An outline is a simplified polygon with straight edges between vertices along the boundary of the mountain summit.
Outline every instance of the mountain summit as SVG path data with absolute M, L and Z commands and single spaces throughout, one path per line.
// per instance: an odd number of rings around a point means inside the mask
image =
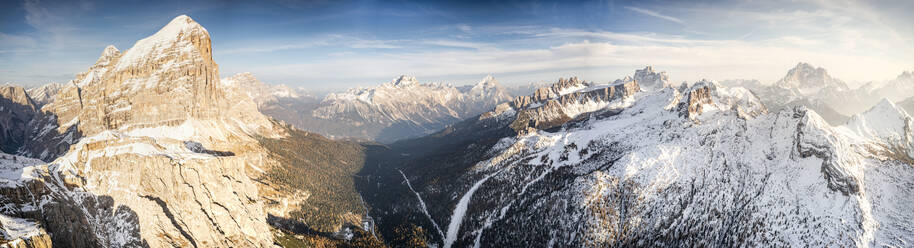
M 777 86 L 789 89 L 795 89 L 804 95 L 813 94 L 823 89 L 832 89 L 840 91 L 844 91 L 849 89 L 847 85 L 841 80 L 831 77 L 823 67 L 815 67 L 808 63 L 800 62 L 794 68 L 790 69 L 785 77 L 774 84 Z
M 189 17 L 183 15 L 177 17 L 153 35 L 136 42 L 134 46 L 122 53 L 113 46 L 106 47 L 95 64 L 60 90 L 60 97 L 43 108 L 47 111 L 57 115 L 61 129 L 68 128 L 72 120 L 79 120 L 78 132 L 88 136 L 106 130 L 138 127 L 137 124 L 150 125 L 164 121 L 173 123 L 190 118 L 206 119 L 224 116 L 229 104 L 219 84 L 218 66 L 212 59 L 211 41 L 207 31 Z
M 418 82 L 415 77 L 412 76 L 402 75 L 401 76 L 395 79 L 389 83 L 391 86 L 400 87 L 404 87 L 418 84 Z
M 664 71 L 658 72 L 654 70 L 652 66 L 648 66 L 643 69 L 636 70 L 635 74 L 633 75 L 633 79 L 639 83 L 643 87 L 650 89 L 658 89 L 670 86 L 669 78 L 668 74 Z
M 258 185 L 251 181 L 271 165 L 264 162 L 265 153 L 257 138 L 282 138 L 281 127 L 259 112 L 254 101 L 219 83 L 218 67 L 212 58 L 211 41 L 205 29 L 183 14 L 151 36 L 141 40 L 123 53 L 113 46 L 106 47 L 95 64 L 61 87 L 50 101 L 30 118 L 17 117 L 26 121 L 28 130 L 16 130 L 28 136 L 15 150 L 2 146 L 4 152 L 11 152 L 48 161 L 17 174 L 0 171 L 17 177 L 4 179 L 32 189 L 28 199 L 13 199 L 2 204 L 21 204 L 16 211 L 2 213 L 30 219 L 38 215 L 41 227 L 48 230 L 54 243 L 83 247 L 241 246 L 259 247 L 272 245 L 265 211 L 258 192 L 272 190 L 267 186 Z M 3 189 L 9 192 L 27 188 Z M 41 206 L 28 204 L 41 201 Z

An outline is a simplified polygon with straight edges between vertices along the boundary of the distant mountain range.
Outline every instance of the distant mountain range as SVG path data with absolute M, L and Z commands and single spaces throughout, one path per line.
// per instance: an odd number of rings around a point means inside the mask
M 321 100 L 299 89 L 292 89 L 286 86 L 272 86 L 262 83 L 247 72 L 223 79 L 223 83 L 236 84 L 251 91 L 252 96 L 263 113 L 307 131 L 318 133 L 334 138 L 342 139 L 372 140 L 386 143 L 407 138 L 417 137 L 440 130 L 446 126 L 489 110 L 498 104 L 510 100 L 510 96 L 494 77 L 488 76 L 476 84 L 458 87 L 440 84 L 421 84 L 414 77 L 402 76 L 373 88 L 353 88 L 341 93 L 330 93 Z
M 829 75 L 824 68 L 816 67 L 807 63 L 799 63 L 793 68 L 781 79 L 773 84 L 764 84 L 756 80 L 730 80 L 722 82 L 729 86 L 738 86 L 747 88 L 758 94 L 767 107 L 775 111 L 788 107 L 805 106 L 814 110 L 832 125 L 839 125 L 848 120 L 850 116 L 864 111 L 884 98 L 894 102 L 899 102 L 910 97 L 914 97 L 914 79 L 910 72 L 904 72 L 895 79 L 884 82 L 872 82 L 856 89 L 850 89 L 844 82 Z
M 705 80 L 676 87 L 644 88 L 636 81 L 593 84 L 574 78 L 561 80 L 527 97 L 520 97 L 489 112 L 427 137 L 394 143 L 382 158 L 378 169 L 369 169 L 362 176 L 381 178 L 379 182 L 360 186 L 368 202 L 373 202 L 372 216 L 389 226 L 420 225 L 428 237 L 427 244 L 447 247 L 527 245 L 572 247 L 685 246 L 828 246 L 904 245 L 914 239 L 905 222 L 914 218 L 904 207 L 914 202 L 914 188 L 908 187 L 907 178 L 914 176 L 914 119 L 887 99 L 836 127 L 829 124 L 815 111 L 804 106 L 786 106 L 772 113 L 753 91 Z M 384 235 L 394 235 L 389 228 L 381 228 Z

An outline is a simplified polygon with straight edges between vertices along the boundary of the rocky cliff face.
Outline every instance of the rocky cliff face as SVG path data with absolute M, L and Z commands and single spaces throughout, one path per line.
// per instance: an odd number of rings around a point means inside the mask
M 21 147 L 27 142 L 30 129 L 29 123 L 38 115 L 36 103 L 31 99 L 23 88 L 16 86 L 5 85 L 0 87 L 0 151 L 14 154 L 18 152 L 19 147 Z
M 133 47 L 122 53 L 112 46 L 107 47 L 94 65 L 63 86 L 28 124 L 27 141 L 19 147 L 18 153 L 51 161 L 10 167 L 11 172 L 3 181 L 7 186 L 3 194 L 16 211 L 6 213 L 38 223 L 50 236 L 55 244 L 68 244 L 81 247 L 121 247 L 125 246 L 180 247 L 273 246 L 272 237 L 260 193 L 265 184 L 253 182 L 276 162 L 268 162 L 266 150 L 260 147 L 258 139 L 263 137 L 280 138 L 284 136 L 269 119 L 258 112 L 256 104 L 249 98 L 235 97 L 241 93 L 220 85 L 217 65 L 213 62 L 210 39 L 207 31 L 187 16 L 179 16 L 153 35 L 136 43 Z M 4 95 L 3 99 L 12 99 L 24 104 L 26 98 Z
M 220 116 L 225 99 L 225 94 L 219 86 L 218 67 L 212 59 L 211 42 L 207 31 L 188 17 L 183 16 L 174 19 L 157 33 L 136 43 L 133 47 L 122 54 L 112 46 L 107 47 L 99 59 L 85 74 L 78 75 L 75 81 L 77 102 L 80 106 L 77 116 L 80 122 L 79 130 L 83 135 L 88 136 L 107 130 L 113 130 L 143 126 L 156 126 L 165 121 L 177 122 L 189 118 L 212 118 Z M 45 109 L 53 113 L 63 112 L 58 115 L 64 123 L 70 115 L 68 109 L 61 110 L 52 105 Z
M 640 86 L 635 80 L 612 85 L 579 87 L 584 85 L 576 78 L 567 80 L 561 79 L 551 87 L 538 90 L 531 97 L 519 97 L 512 102 L 510 107 L 517 110 L 517 117 L 510 127 L 519 133 L 524 133 L 531 130 L 542 129 L 547 129 L 561 125 L 578 117 L 582 114 L 594 112 L 605 108 L 610 104 L 631 96 L 640 91 Z M 578 89 L 573 91 L 570 89 Z
M 51 237 L 44 226 L 34 219 L 41 217 L 39 209 L 40 205 L 33 199 L 32 195 L 45 192 L 39 183 L 28 180 L 20 180 L 23 173 L 28 173 L 28 167 L 38 165 L 44 162 L 39 160 L 0 152 L 0 193 L 3 197 L 0 202 L 3 207 L 0 211 L 0 247 L 19 247 L 23 248 L 34 247 L 52 247 Z

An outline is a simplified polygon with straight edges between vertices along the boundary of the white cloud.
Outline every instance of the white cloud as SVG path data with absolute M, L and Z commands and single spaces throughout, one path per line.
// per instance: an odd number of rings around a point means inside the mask
M 357 48 L 366 49 L 370 48 L 377 49 L 392 49 L 401 48 L 400 43 L 396 40 L 369 40 L 355 39 L 347 42 L 343 42 L 343 44 L 352 48 Z
M 490 44 L 483 43 L 477 42 L 472 42 L 456 40 L 424 40 L 419 43 L 426 44 L 435 46 L 448 47 L 461 48 L 482 49 L 486 48 L 490 46 Z
M 404 73 L 426 78 L 451 78 L 495 72 L 500 74 L 503 82 L 514 82 L 536 80 L 551 80 L 555 78 L 534 78 L 526 75 L 542 76 L 545 72 L 563 72 L 588 77 L 587 80 L 608 81 L 630 74 L 633 70 L 648 65 L 669 71 L 674 81 L 696 81 L 702 78 L 716 79 L 751 78 L 772 82 L 783 76 L 790 67 L 801 61 L 806 61 L 825 68 L 838 77 L 847 80 L 876 80 L 893 77 L 911 66 L 909 60 L 871 56 L 863 54 L 822 51 L 807 48 L 821 45 L 819 41 L 789 36 L 759 41 L 721 40 L 694 40 L 661 36 L 646 37 L 642 35 L 593 32 L 583 34 L 579 31 L 552 29 L 536 35 L 559 39 L 565 35 L 578 39 L 583 35 L 606 38 L 602 41 L 577 41 L 549 47 L 525 49 L 499 48 L 493 43 L 487 51 L 468 50 L 426 51 L 364 55 L 351 55 L 303 63 L 261 67 L 252 69 L 272 81 L 287 81 L 294 78 L 297 82 L 330 81 L 351 83 L 355 80 L 375 79 L 380 81 Z M 629 43 L 616 41 L 646 40 L 651 42 Z M 545 73 L 548 76 L 572 76 Z M 622 71 L 610 68 L 627 68 Z
M 472 31 L 472 27 L 466 24 L 458 24 L 457 27 L 457 29 L 461 31 L 466 33 L 470 33 Z
M 402 41 L 396 40 L 383 40 L 361 39 L 356 37 L 341 35 L 327 35 L 325 36 L 286 40 L 284 41 L 274 41 L 252 45 L 247 42 L 239 46 L 228 45 L 227 49 L 216 51 L 219 54 L 264 53 L 291 50 L 296 50 L 323 47 L 344 47 L 360 49 L 394 49 L 401 48 Z
M 684 21 L 678 18 L 661 14 L 657 12 L 649 10 L 639 8 L 635 7 L 624 7 L 627 9 L 646 15 L 666 20 L 682 24 L 686 23 Z

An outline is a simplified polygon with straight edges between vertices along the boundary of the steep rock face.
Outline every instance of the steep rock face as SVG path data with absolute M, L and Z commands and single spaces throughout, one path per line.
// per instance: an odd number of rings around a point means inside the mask
M 541 103 L 568 93 L 574 92 L 592 85 L 583 81 L 576 77 L 572 77 L 568 79 L 561 78 L 555 83 L 546 87 L 542 87 L 535 90 L 532 95 L 515 97 L 511 105 L 515 108 L 526 108 L 526 107 L 536 103 Z
M 261 154 L 246 152 L 241 146 L 221 153 L 209 152 L 195 149 L 186 142 L 165 137 L 131 136 L 125 134 L 105 132 L 101 135 L 84 139 L 66 156 L 51 163 L 48 169 L 57 174 L 64 183 L 52 186 L 55 191 L 63 195 L 78 195 L 81 188 L 93 192 L 105 192 L 112 202 L 135 212 L 136 236 L 153 247 L 172 246 L 269 246 L 271 239 L 265 220 L 266 216 L 260 204 L 257 186 L 244 171 L 252 167 L 256 167 L 261 159 Z M 114 223 L 119 219 L 132 217 L 115 213 L 111 219 Z M 102 240 L 106 242 L 116 242 L 119 240 Z
M 29 123 L 31 139 L 23 148 L 22 154 L 47 160 L 50 164 L 22 165 L 5 181 L 11 188 L 3 194 L 25 210 L 16 216 L 37 220 L 50 233 L 54 243 L 83 247 L 166 246 L 180 247 L 273 246 L 272 238 L 259 192 L 261 185 L 253 183 L 271 163 L 265 159 L 267 153 L 258 143 L 259 137 L 280 138 L 285 134 L 274 129 L 276 124 L 258 112 L 256 103 L 239 92 L 220 84 L 216 65 L 212 60 L 210 41 L 206 30 L 187 16 L 179 16 L 155 34 L 136 43 L 134 47 L 122 53 L 112 46 L 107 47 L 94 65 L 63 86 L 52 101 L 42 107 L 43 115 Z
M 107 48 L 99 60 L 85 77 L 79 82 L 82 107 L 80 114 L 80 131 L 85 135 L 91 135 L 101 131 L 136 125 L 147 125 L 164 120 L 181 120 L 189 117 L 198 118 L 209 118 L 218 117 L 225 101 L 224 94 L 219 86 L 218 67 L 212 59 L 211 43 L 208 31 L 185 15 L 173 20 L 154 35 L 139 41 L 131 48 L 122 54 L 112 47 Z
M 684 106 L 682 109 L 683 114 L 690 118 L 694 118 L 698 116 L 704 112 L 704 106 L 707 104 L 713 104 L 713 100 L 711 99 L 710 90 L 709 86 L 703 82 L 693 86 L 687 93 L 687 97 L 685 102 L 683 102 Z
M 402 76 L 375 88 L 360 88 L 350 89 L 344 93 L 332 93 L 326 96 L 317 108 L 312 111 L 312 115 L 317 118 L 334 122 L 334 127 L 319 127 L 307 126 L 301 128 L 335 137 L 351 137 L 375 140 L 385 142 L 427 134 L 441 129 L 448 125 L 463 119 L 474 116 L 492 108 L 498 103 L 510 100 L 507 94 L 492 77 L 487 77 L 472 87 L 457 88 L 449 85 L 435 84 L 420 84 L 414 77 Z M 355 134 L 351 130 L 359 130 Z
M 40 183 L 33 181 L 30 177 L 22 175 L 30 175 L 31 170 L 27 167 L 42 164 L 40 160 L 8 154 L 0 153 L 0 195 L 4 196 L 0 201 L 0 247 L 51 247 L 51 237 L 37 219 L 41 217 L 39 209 L 41 205 L 33 197 L 47 192 Z
M 59 90 L 53 101 L 43 106 L 44 116 L 33 124 L 33 144 L 27 145 L 24 155 L 49 160 L 62 154 L 81 137 L 90 136 L 106 130 L 117 130 L 121 131 L 156 126 L 176 126 L 190 119 L 232 119 L 263 127 L 269 126 L 267 118 L 256 113 L 256 105 L 250 106 L 250 101 L 227 101 L 225 89 L 219 83 L 217 64 L 212 60 L 211 42 L 207 30 L 186 16 L 179 16 L 153 35 L 137 42 L 132 48 L 122 53 L 112 46 L 105 48 L 97 62 L 86 72 L 78 75 Z
M 14 154 L 27 142 L 29 129 L 30 129 L 29 123 L 38 115 L 35 102 L 31 99 L 23 88 L 16 86 L 5 85 L 0 87 L 0 151 Z

